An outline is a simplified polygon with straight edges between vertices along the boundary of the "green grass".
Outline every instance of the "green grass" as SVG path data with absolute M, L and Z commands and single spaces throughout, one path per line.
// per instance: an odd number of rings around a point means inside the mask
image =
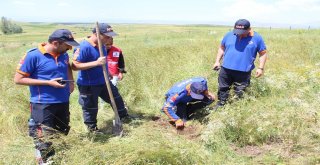
M 178 132 L 171 126 L 167 122 L 166 116 L 160 113 L 164 95 L 171 85 L 180 80 L 195 76 L 203 76 L 208 78 L 209 88 L 213 93 L 217 93 L 217 74 L 211 71 L 216 55 L 217 49 L 224 34 L 229 31 L 231 27 L 198 26 L 149 25 L 116 24 L 113 29 L 121 35 L 115 38 L 115 45 L 121 47 L 124 53 L 128 72 L 120 83 L 119 88 L 121 93 L 133 114 L 139 114 L 143 116 L 141 120 L 124 124 L 125 137 L 120 138 L 110 135 L 112 124 L 112 111 L 109 105 L 105 105 L 99 110 L 98 121 L 98 126 L 110 134 L 96 136 L 88 135 L 83 122 L 81 108 L 77 102 L 78 94 L 77 89 L 71 96 L 70 103 L 71 119 L 71 130 L 68 136 L 55 140 L 55 146 L 58 151 L 53 159 L 58 164 L 320 164 L 320 126 L 319 121 L 320 79 L 320 37 L 320 30 L 298 30 L 254 28 L 264 37 L 268 50 L 269 57 L 266 66 L 264 77 L 257 79 L 252 77 L 252 84 L 247 93 L 245 99 L 238 101 L 231 99 L 232 103 L 217 112 L 204 116 L 199 113 L 194 120 L 189 121 L 185 132 Z M 80 39 L 91 33 L 90 27 L 94 25 L 28 24 L 21 24 L 25 33 L 12 35 L 0 35 L 1 80 L 0 85 L 0 164 L 34 164 L 34 153 L 32 139 L 27 136 L 27 120 L 29 116 L 29 89 L 25 86 L 18 86 L 13 83 L 13 77 L 17 65 L 20 59 L 28 49 L 35 47 L 40 42 L 45 42 L 52 31 L 58 28 L 67 28 L 75 32 L 75 37 Z M 156 116 L 161 116 L 159 120 L 152 120 Z

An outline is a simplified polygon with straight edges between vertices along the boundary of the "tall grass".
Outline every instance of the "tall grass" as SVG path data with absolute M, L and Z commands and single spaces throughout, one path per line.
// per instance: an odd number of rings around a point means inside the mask
M 128 72 L 119 84 L 120 91 L 130 109 L 131 113 L 142 115 L 142 119 L 124 124 L 125 136 L 121 138 L 110 135 L 113 115 L 110 106 L 105 105 L 99 111 L 98 126 L 108 134 L 93 136 L 87 134 L 83 123 L 81 107 L 77 103 L 78 93 L 77 89 L 71 96 L 70 102 L 71 118 L 71 131 L 68 136 L 55 140 L 55 146 L 57 150 L 54 160 L 57 164 L 320 164 L 320 126 L 319 121 L 320 79 L 320 45 L 320 30 L 295 30 L 255 28 L 264 38 L 267 45 L 269 57 L 267 63 L 264 77 L 257 79 L 252 77 L 252 85 L 248 90 L 244 99 L 237 101 L 231 98 L 231 103 L 218 111 L 206 116 L 200 113 L 192 120 L 188 122 L 187 129 L 183 132 L 177 132 L 171 125 L 167 123 L 166 116 L 160 113 L 164 95 L 171 85 L 180 80 L 195 76 L 205 76 L 209 82 L 209 89 L 216 94 L 217 88 L 217 73 L 211 71 L 219 44 L 224 34 L 229 31 L 231 27 L 155 25 L 144 25 L 120 24 L 113 27 L 121 35 L 115 39 L 115 45 L 121 47 L 124 53 Z M 29 24 L 22 24 L 25 33 L 13 35 L 0 35 L 1 78 L 0 85 L 0 149 L 0 164 L 34 164 L 34 160 L 32 140 L 27 135 L 27 120 L 29 116 L 29 92 L 27 86 L 18 86 L 13 84 L 13 77 L 18 61 L 27 50 L 35 46 L 40 42 L 45 42 L 52 31 L 58 28 L 67 28 L 75 32 L 75 38 L 82 38 L 91 33 L 89 25 Z M 161 117 L 157 121 L 156 116 Z

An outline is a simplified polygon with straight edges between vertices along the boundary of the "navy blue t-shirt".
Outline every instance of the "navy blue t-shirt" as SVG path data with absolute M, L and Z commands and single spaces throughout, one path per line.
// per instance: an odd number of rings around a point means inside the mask
M 95 61 L 100 57 L 99 50 L 98 46 L 93 43 L 89 40 L 85 40 L 81 42 L 79 47 L 75 50 L 74 56 L 74 60 L 81 63 L 85 63 Z M 98 66 L 85 70 L 79 70 L 78 75 L 77 84 L 86 86 L 93 85 L 101 85 L 105 84 L 105 80 L 104 78 L 102 66 Z M 104 46 L 103 47 L 103 52 L 104 56 L 106 56 L 107 52 Z M 107 63 L 106 64 L 106 68 L 108 68 Z

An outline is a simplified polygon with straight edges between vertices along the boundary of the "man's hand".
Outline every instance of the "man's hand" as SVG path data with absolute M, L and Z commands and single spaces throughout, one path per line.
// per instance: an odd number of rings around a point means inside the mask
M 263 68 L 259 68 L 256 70 L 256 74 L 255 77 L 257 78 L 262 76 L 263 74 L 263 70 L 264 72 Z
M 63 88 L 67 85 L 65 84 L 63 84 L 63 85 L 58 82 L 58 80 L 62 80 L 62 77 L 58 78 L 55 78 L 48 81 L 48 85 L 56 88 Z
M 176 129 L 182 129 L 180 130 L 184 129 L 185 124 L 184 121 L 181 120 L 181 119 L 177 119 L 179 120 L 175 121 Z
M 118 75 L 118 79 L 121 80 L 122 80 L 123 76 L 124 75 L 120 72 Z
M 69 85 L 70 91 L 70 95 L 74 90 L 75 86 L 73 82 L 70 82 Z
M 214 64 L 212 69 L 216 71 L 218 71 L 219 70 L 221 66 L 220 62 L 215 62 L 215 64 Z
M 106 57 L 99 57 L 96 61 L 96 66 L 101 66 L 106 64 Z
M 207 96 L 210 100 L 215 101 L 216 99 L 214 95 L 215 94 L 213 94 L 210 92 L 209 91 Z

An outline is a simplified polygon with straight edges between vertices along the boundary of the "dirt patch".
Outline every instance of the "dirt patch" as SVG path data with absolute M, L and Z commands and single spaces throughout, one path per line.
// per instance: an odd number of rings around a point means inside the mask
M 303 156 L 299 154 L 293 152 L 293 144 L 289 143 L 290 144 L 280 143 L 267 143 L 269 144 L 264 144 L 261 146 L 254 146 L 248 145 L 250 146 L 239 147 L 235 145 L 231 145 L 231 147 L 237 154 L 251 157 L 255 157 L 269 153 L 270 153 L 281 156 L 281 157 L 290 158 L 295 158 Z
M 160 120 L 160 117 L 158 116 L 153 116 L 152 115 L 151 120 L 154 121 Z
M 183 129 L 185 130 L 177 130 L 177 134 L 181 135 L 185 135 L 188 139 L 193 140 L 197 138 L 201 135 L 201 130 L 202 130 L 199 126 L 193 125 L 189 125 L 191 126 L 187 126 Z
M 170 127 L 168 126 L 172 127 L 171 123 L 170 125 L 169 122 L 167 120 L 158 116 L 154 116 L 151 118 L 153 122 L 154 120 L 155 124 L 154 123 L 155 127 L 157 125 L 163 126 L 166 127 Z
M 252 157 L 258 156 L 259 155 L 265 153 L 265 152 L 261 147 L 257 146 L 252 146 L 238 147 L 234 145 L 231 146 L 231 147 L 236 153 L 240 155 L 244 155 Z
M 187 124 L 184 128 L 183 130 L 177 130 L 172 122 L 171 122 L 166 119 L 162 118 L 158 116 L 155 116 L 151 119 L 155 122 L 154 126 L 160 127 L 159 126 L 165 129 L 170 132 L 180 135 L 182 135 L 191 140 L 193 140 L 199 137 L 201 134 L 202 127 L 197 125 L 189 125 L 190 122 L 187 122 Z

